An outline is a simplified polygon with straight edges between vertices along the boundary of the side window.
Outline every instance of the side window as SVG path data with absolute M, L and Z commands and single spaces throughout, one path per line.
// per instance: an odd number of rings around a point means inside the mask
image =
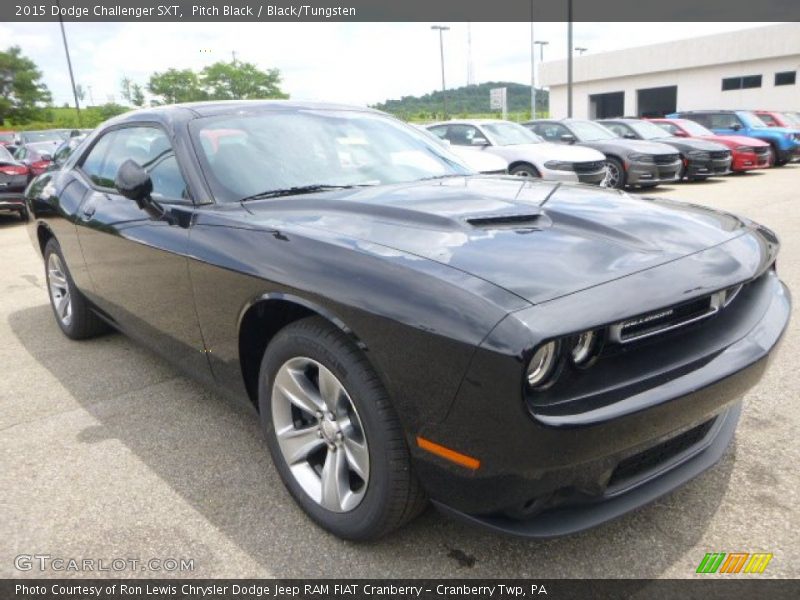
M 143 126 L 122 128 L 103 137 L 93 149 L 82 165 L 83 169 L 96 185 L 113 189 L 116 174 L 120 166 L 127 160 L 133 160 L 146 170 L 151 176 L 153 184 L 153 196 L 163 200 L 183 200 L 188 199 L 186 184 L 181 173 L 171 144 L 165 133 L 160 128 Z M 100 149 L 101 144 L 107 140 L 105 147 Z M 98 165 L 93 160 L 96 153 Z
M 676 125 L 671 123 L 661 122 L 655 122 L 655 124 L 663 129 L 669 133 L 673 135 L 681 131 Z
M 762 113 L 761 113 L 757 116 L 767 124 L 771 126 L 778 126 L 777 122 L 773 116 L 768 114 Z
M 442 139 L 447 139 L 447 126 L 437 126 L 429 129 L 429 131 L 438 137 Z
M 716 113 L 711 115 L 710 120 L 712 129 L 733 129 L 738 126 L 741 126 L 741 123 L 736 115 L 724 113 Z
M 710 116 L 706 114 L 690 114 L 682 116 L 682 118 L 687 118 L 697 123 L 710 129 L 713 127 L 712 125 Z
M 620 137 L 624 137 L 625 135 L 630 133 L 627 127 L 619 124 L 613 123 L 601 123 L 613 132 Z
M 447 138 L 453 145 L 470 146 L 472 143 L 472 139 L 476 137 L 485 137 L 479 133 L 475 127 L 468 125 L 449 125 L 447 133 Z
M 27 156 L 27 149 L 23 147 L 19 147 L 15 153 L 13 157 L 17 160 L 22 160 L 26 158 Z
M 546 140 L 552 142 L 561 142 L 561 135 L 568 135 L 570 132 L 563 125 L 555 123 L 544 123 L 542 124 L 535 124 L 534 131 Z

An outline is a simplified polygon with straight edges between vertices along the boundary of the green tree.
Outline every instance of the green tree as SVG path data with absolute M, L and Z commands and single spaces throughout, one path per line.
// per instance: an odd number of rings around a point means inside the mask
M 145 98 L 142 86 L 136 83 L 131 86 L 130 102 L 135 106 L 139 107 L 143 106 L 145 102 Z
M 5 119 L 11 119 L 16 123 L 22 123 L 33 120 L 42 115 L 42 105 L 51 102 L 52 97 L 46 86 L 41 80 L 42 74 L 33 61 L 22 55 L 20 47 L 13 46 L 4 52 L 0 52 L 0 124 Z
M 201 87 L 198 75 L 189 69 L 180 70 L 171 68 L 162 73 L 156 72 L 152 74 L 147 85 L 148 91 L 168 104 L 201 100 L 206 99 L 207 95 Z
M 204 68 L 200 76 L 202 84 L 209 98 L 214 100 L 288 98 L 287 94 L 280 89 L 281 77 L 278 69 L 261 70 L 251 63 L 236 61 L 234 62 L 218 62 Z

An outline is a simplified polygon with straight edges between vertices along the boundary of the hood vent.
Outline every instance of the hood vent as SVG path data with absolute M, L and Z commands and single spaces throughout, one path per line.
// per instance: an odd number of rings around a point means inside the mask
M 541 224 L 542 213 L 527 213 L 525 214 L 503 214 L 480 217 L 468 218 L 467 222 L 474 227 L 483 228 L 530 228 L 543 225 Z

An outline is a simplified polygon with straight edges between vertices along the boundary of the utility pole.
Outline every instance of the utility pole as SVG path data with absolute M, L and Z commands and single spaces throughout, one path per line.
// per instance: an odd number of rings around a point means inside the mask
M 548 45 L 550 43 L 547 41 L 535 41 L 534 44 L 539 46 L 540 52 L 540 66 L 543 62 L 543 50 L 544 46 Z M 535 118 L 535 115 L 534 117 L 531 118 Z M 533 63 L 533 58 L 532 61 Z
M 567 94 L 568 108 L 567 112 L 570 119 L 573 115 L 573 20 L 573 7 L 572 0 L 568 0 L 568 87 Z
M 431 27 L 432 30 L 438 30 L 439 34 L 440 46 L 441 68 L 443 103 L 444 120 L 447 118 L 447 107 L 446 96 L 445 75 L 444 58 L 443 43 L 443 32 L 451 29 L 447 26 L 440 26 L 436 25 Z
M 472 56 L 471 28 L 471 23 L 467 22 L 467 46 L 468 54 L 467 77 L 467 85 L 469 86 L 474 83 L 474 72 Z
M 71 60 L 62 16 L 61 15 L 61 7 L 60 0 L 57 0 L 57 4 L 59 8 L 59 20 L 61 32 L 68 68 L 73 94 L 75 104 L 78 123 L 79 127 L 81 124 L 81 116 L 77 90 L 75 82 Z

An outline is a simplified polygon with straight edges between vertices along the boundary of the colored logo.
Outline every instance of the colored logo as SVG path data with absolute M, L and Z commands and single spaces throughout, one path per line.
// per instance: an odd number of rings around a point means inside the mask
M 769 563 L 773 557 L 773 553 L 707 553 L 701 561 L 697 568 L 696 572 L 704 574 L 734 574 L 745 573 L 750 574 L 763 573 Z

